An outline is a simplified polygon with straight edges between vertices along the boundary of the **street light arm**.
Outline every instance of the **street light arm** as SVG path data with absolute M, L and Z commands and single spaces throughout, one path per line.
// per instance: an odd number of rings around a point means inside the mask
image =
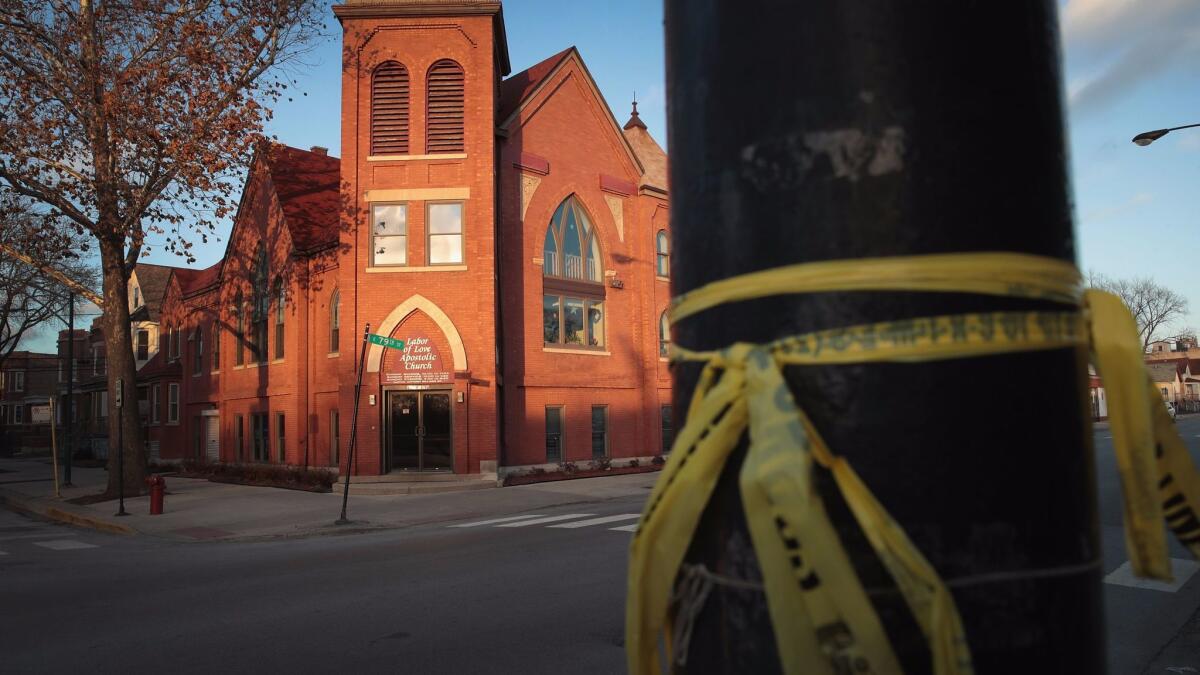
M 1172 131 L 1189 128 L 1200 127 L 1200 123 L 1192 124 L 1143 132 L 1133 137 L 1132 142 L 1140 146 L 1146 146 L 1161 138 Z

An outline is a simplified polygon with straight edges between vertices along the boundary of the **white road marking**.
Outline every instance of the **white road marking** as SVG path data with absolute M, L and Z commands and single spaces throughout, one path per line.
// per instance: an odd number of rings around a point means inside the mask
M 76 549 L 94 548 L 96 545 L 86 543 L 74 540 L 53 540 L 55 541 L 33 542 L 34 545 L 57 551 Z
M 638 523 L 627 525 L 619 527 L 608 528 L 613 531 L 634 532 L 637 530 Z
M 1200 563 L 1192 560 L 1170 558 L 1171 569 L 1174 580 L 1170 582 L 1139 578 L 1133 574 L 1131 564 L 1128 560 L 1104 578 L 1105 583 L 1143 589 L 1174 593 L 1178 591 L 1200 568 Z
M 506 517 L 468 523 L 452 525 L 448 527 L 461 528 L 474 527 L 526 519 L 541 517 L 541 514 L 527 514 L 525 515 Z
M 25 539 L 50 538 L 69 536 L 76 536 L 76 533 L 70 532 L 46 532 L 38 534 L 32 534 L 16 535 L 0 537 L 0 541 L 7 541 Z
M 634 518 L 639 518 L 641 514 L 623 514 L 603 517 L 580 521 L 548 526 L 551 528 L 559 528 L 568 529 L 579 528 L 626 520 Z
M 499 525 L 496 527 L 523 527 L 542 524 L 546 523 L 586 517 L 596 515 L 589 513 L 579 513 L 577 514 L 568 514 L 539 518 L 532 520 L 527 520 L 516 522 L 512 522 Z

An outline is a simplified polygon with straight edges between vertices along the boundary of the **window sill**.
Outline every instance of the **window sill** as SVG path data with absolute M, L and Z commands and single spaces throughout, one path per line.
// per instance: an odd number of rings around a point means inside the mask
M 219 375 L 221 371 L 219 370 L 213 370 L 209 372 L 212 375 Z
M 670 281 L 670 277 L 660 275 L 656 275 L 655 277 L 657 281 L 668 282 Z
M 467 159 L 467 153 L 440 153 L 442 154 L 406 155 L 380 155 L 368 156 L 367 162 L 393 161 L 409 161 L 430 160 L 453 159 Z
M 340 353 L 338 352 L 332 352 L 327 354 L 327 358 L 338 358 L 340 357 Z
M 547 347 L 543 347 L 543 352 L 549 353 L 570 354 L 590 356 L 610 356 L 612 352 L 580 348 L 579 349 Z
M 431 266 L 410 266 L 366 267 L 365 272 L 369 274 L 374 273 L 401 273 L 424 272 L 444 272 L 467 271 L 468 265 L 433 265 Z
M 284 359 L 280 358 L 278 359 L 273 360 L 269 363 L 272 365 L 275 365 L 284 363 Z
M 169 426 L 177 426 L 179 425 L 179 421 L 169 421 L 164 425 Z
M 667 357 L 661 357 L 661 356 L 658 358 L 659 362 L 666 363 L 670 364 L 670 359 Z

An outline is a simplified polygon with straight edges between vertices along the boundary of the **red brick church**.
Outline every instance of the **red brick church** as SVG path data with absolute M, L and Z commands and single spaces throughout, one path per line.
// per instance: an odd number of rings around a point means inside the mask
M 667 157 L 634 111 L 624 126 L 614 117 L 577 50 L 571 47 L 511 76 L 501 3 L 487 0 L 352 0 L 333 9 L 343 28 L 341 159 L 323 150 L 264 145 L 254 159 L 223 260 L 206 270 L 173 270 L 161 304 L 161 349 L 141 368 L 150 400 L 149 436 L 162 457 L 346 467 L 357 376 L 361 365 L 356 469 L 357 473 L 443 472 L 486 475 L 507 468 L 611 458 L 614 464 L 664 453 L 671 440 L 671 417 L 665 312 L 669 298 Z M 403 350 L 370 344 L 360 362 L 365 327 L 372 333 L 403 341 Z

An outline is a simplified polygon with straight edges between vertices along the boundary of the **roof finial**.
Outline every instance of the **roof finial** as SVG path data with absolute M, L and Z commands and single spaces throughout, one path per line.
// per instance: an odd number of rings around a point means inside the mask
M 633 97 L 631 117 L 629 119 L 626 123 L 623 128 L 627 130 L 633 127 L 639 127 L 645 129 L 647 128 L 644 122 L 640 119 L 637 108 L 637 103 L 636 90 Z

